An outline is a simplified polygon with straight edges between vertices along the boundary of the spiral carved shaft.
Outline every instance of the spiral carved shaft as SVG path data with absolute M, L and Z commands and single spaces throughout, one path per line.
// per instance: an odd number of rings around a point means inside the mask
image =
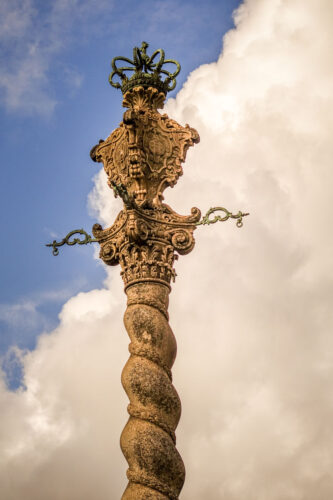
M 171 207 L 162 203 L 164 190 L 169 186 L 173 187 L 183 172 L 182 165 L 189 147 L 200 141 L 196 130 L 187 125 L 183 127 L 166 115 L 158 112 L 163 106 L 166 94 L 154 85 L 148 87 L 135 85 L 124 93 L 123 106 L 127 109 L 120 125 L 105 141 L 101 140 L 91 151 L 92 160 L 103 163 L 109 184 L 124 201 L 124 207 L 111 227 L 104 229 L 97 223 L 93 229 L 94 236 L 101 246 L 100 256 L 107 265 L 114 266 L 120 264 L 128 302 L 124 320 L 131 342 L 129 348 L 131 355 L 122 373 L 122 383 L 130 401 L 128 411 L 130 416 L 121 436 L 121 447 L 129 466 L 127 473 L 129 483 L 122 497 L 123 500 L 177 500 L 185 479 L 184 465 L 175 445 L 175 430 L 179 421 L 181 410 L 180 400 L 171 380 L 171 370 L 176 354 L 176 342 L 168 321 L 168 299 L 171 280 L 175 279 L 174 261 L 181 255 L 189 253 L 194 247 L 193 233 L 201 215 L 198 209 L 192 208 L 190 215 L 183 216 L 176 213 Z
M 128 306 L 123 319 L 131 341 L 129 348 L 131 355 L 122 372 L 122 383 L 130 401 L 128 411 L 130 416 L 121 436 L 121 447 L 129 466 L 127 473 L 129 483 L 121 500 L 177 500 L 185 479 L 185 471 L 183 462 L 175 446 L 175 430 L 179 422 L 181 411 L 180 399 L 171 381 L 171 370 L 176 354 L 176 341 L 168 322 L 167 312 L 169 289 L 166 285 L 158 283 L 141 282 L 127 288 Z

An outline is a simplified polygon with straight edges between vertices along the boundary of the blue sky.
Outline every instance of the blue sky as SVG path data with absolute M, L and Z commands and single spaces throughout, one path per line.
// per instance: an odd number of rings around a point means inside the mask
M 177 358 L 173 368 L 173 380 L 182 402 L 182 417 L 177 428 L 177 446 L 188 472 L 181 499 L 294 500 L 333 499 L 332 458 L 333 380 L 333 283 L 332 272 L 333 235 L 328 220 L 332 203 L 332 144 L 333 89 L 332 42 L 333 3 L 326 0 L 247 0 L 236 13 L 234 31 L 231 14 L 238 2 L 215 1 L 112 2 L 104 0 L 2 0 L 0 7 L 0 80 L 2 171 L 2 282 L 0 303 L 1 351 L 6 377 L 0 371 L 0 481 L 4 498 L 19 500 L 97 499 L 120 498 L 126 484 L 126 462 L 119 448 L 119 436 L 126 421 L 128 399 L 120 384 L 120 374 L 128 358 L 128 338 L 122 319 L 126 301 L 118 268 L 104 269 L 91 247 L 65 247 L 56 258 L 44 244 L 82 226 L 89 231 L 97 216 L 106 227 L 115 220 L 109 214 L 120 206 L 102 180 L 102 170 L 88 158 L 91 147 L 111 132 L 122 119 L 121 93 L 108 85 L 111 58 L 118 55 L 131 56 L 133 46 L 148 41 L 152 50 L 163 46 L 168 57 L 178 59 L 183 64 L 176 91 L 164 110 L 171 118 L 197 129 L 202 140 L 188 152 L 183 175 L 175 189 L 166 190 L 166 202 L 179 213 L 186 214 L 194 204 L 203 210 L 217 204 L 250 212 L 241 230 L 231 221 L 197 229 L 195 250 L 176 262 L 177 279 L 170 298 L 170 324 L 177 340 Z M 94 187 L 96 216 L 88 215 L 87 196 Z M 23 385 L 18 387 L 22 363 Z
M 55 327 L 58 313 L 63 303 L 75 293 L 101 287 L 105 276 L 103 266 L 93 258 L 93 247 L 62 248 L 56 259 L 44 245 L 55 238 L 60 239 L 72 229 L 83 227 L 89 232 L 95 220 L 87 213 L 87 196 L 93 186 L 92 179 L 98 168 L 89 158 L 90 148 L 101 138 L 105 138 L 118 124 L 122 118 L 121 93 L 110 87 L 108 80 L 111 59 L 118 55 L 130 56 L 133 48 L 144 40 L 149 41 L 151 50 L 164 47 L 167 57 L 179 59 L 182 69 L 174 95 L 182 86 L 191 71 L 202 64 L 215 61 L 221 50 L 223 34 L 233 26 L 232 12 L 239 4 L 239 0 L 217 1 L 130 1 L 114 2 L 58 1 L 15 1 L 2 4 L 1 53 L 2 78 L 0 82 L 2 174 L 1 192 L 2 236 L 2 259 L 0 307 L 0 354 L 4 356 L 11 345 L 32 349 L 39 334 Z M 14 387 L 18 380 L 11 374 L 9 384 Z

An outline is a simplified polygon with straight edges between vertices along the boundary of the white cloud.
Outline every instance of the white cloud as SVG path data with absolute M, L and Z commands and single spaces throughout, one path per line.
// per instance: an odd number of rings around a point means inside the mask
M 182 398 L 183 414 L 177 433 L 179 448 L 188 470 L 182 500 L 221 499 L 233 500 L 326 500 L 332 497 L 332 381 L 332 277 L 330 272 L 333 239 L 329 227 L 332 175 L 332 67 L 330 58 L 332 9 L 331 2 L 308 0 L 270 1 L 248 0 L 236 15 L 238 27 L 226 36 L 223 53 L 217 62 L 194 70 L 177 99 L 169 101 L 166 112 L 182 123 L 188 122 L 199 130 L 202 142 L 189 152 L 184 175 L 175 189 L 165 193 L 167 200 L 178 212 L 186 214 L 194 204 L 203 209 L 220 204 L 233 211 L 244 210 L 251 212 L 241 231 L 231 222 L 198 228 L 196 249 L 177 263 L 178 279 L 171 294 L 170 321 L 178 342 L 178 356 L 174 370 L 174 383 Z M 126 398 L 119 383 L 120 373 L 127 357 L 127 337 L 121 322 L 125 301 L 117 269 L 110 268 L 105 290 L 94 290 L 70 299 L 61 314 L 59 327 L 49 335 L 41 337 L 37 349 L 24 357 L 26 391 L 11 393 L 2 388 L 1 481 L 4 494 L 15 500 L 52 498 L 90 499 L 119 498 L 125 483 L 125 464 L 118 446 L 119 435 L 126 421 Z M 117 208 L 111 191 L 103 186 L 103 174 L 99 174 L 91 201 L 103 222 L 111 223 Z
M 36 310 L 36 304 L 32 301 L 26 300 L 16 304 L 0 304 L 0 320 L 5 322 L 16 327 L 20 327 L 21 326 L 28 321 L 33 323 L 34 327 L 36 324 L 35 317 L 37 313 Z
M 88 197 L 88 208 L 89 214 L 93 217 L 97 217 L 100 222 L 105 225 L 109 225 L 111 221 L 115 219 L 122 207 L 122 203 L 119 197 L 116 199 L 107 184 L 107 177 L 103 168 L 94 177 L 94 187 Z
M 10 2 L 3 1 L 0 6 L 0 37 L 2 40 L 19 38 L 23 35 L 31 28 L 32 17 L 34 13 L 31 0 L 13 0 Z
M 24 498 L 45 499 L 45 495 L 55 495 L 59 498 L 93 498 L 96 487 L 107 476 L 109 480 L 99 487 L 99 493 L 103 497 L 112 496 L 114 485 L 121 489 L 123 478 L 118 477 L 117 463 L 119 459 L 118 440 L 112 442 L 105 434 L 105 426 L 115 429 L 120 435 L 123 421 L 126 417 L 126 398 L 118 382 L 121 369 L 126 359 L 126 339 L 122 330 L 119 299 L 122 293 L 118 283 L 114 294 L 109 290 L 97 290 L 74 297 L 66 304 L 61 314 L 61 324 L 52 334 L 40 337 L 37 349 L 24 357 L 26 391 L 9 392 L 1 388 L 2 421 L 6 423 L 0 434 L 1 451 L 0 468 L 2 491 L 6 498 Z M 89 486 L 78 487 L 88 476 L 94 479 Z M 108 410 L 101 412 L 100 407 L 103 399 L 108 402 Z M 110 389 L 110 394 L 105 394 L 105 386 Z
M 38 331 L 50 329 L 51 327 L 48 316 L 42 311 L 42 307 L 50 303 L 62 303 L 70 298 L 73 294 L 75 289 L 84 285 L 86 280 L 81 278 L 66 288 L 44 291 L 34 294 L 29 297 L 24 297 L 15 303 L 0 303 L 0 320 L 7 325 L 10 329 L 16 333 L 16 340 L 24 338 L 27 340 L 27 336 L 33 331 L 34 337 L 37 328 Z

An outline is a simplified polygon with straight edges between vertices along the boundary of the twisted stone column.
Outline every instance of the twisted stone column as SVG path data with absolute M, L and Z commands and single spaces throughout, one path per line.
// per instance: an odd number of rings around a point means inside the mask
M 131 355 L 122 373 L 122 383 L 130 401 L 128 408 L 130 417 L 121 435 L 121 447 L 129 465 L 127 473 L 129 483 L 122 500 L 176 500 L 184 483 L 185 473 L 183 462 L 176 448 L 175 430 L 180 419 L 181 405 L 179 397 L 172 383 L 171 369 L 176 355 L 176 341 L 168 322 L 168 303 L 169 287 L 159 283 L 138 283 L 127 288 L 128 306 L 123 319 L 131 341 L 129 348 Z
M 129 398 L 128 412 L 130 416 L 121 436 L 121 447 L 129 466 L 127 473 L 129 483 L 121 500 L 177 500 L 185 479 L 184 465 L 176 447 L 175 430 L 179 422 L 181 411 L 180 399 L 172 383 L 171 370 L 176 354 L 176 341 L 168 322 L 168 300 L 171 280 L 175 279 L 174 261 L 181 255 L 189 253 L 194 247 L 193 233 L 201 215 L 199 209 L 193 208 L 189 216 L 180 216 L 167 205 L 162 203 L 164 189 L 175 184 L 182 173 L 181 163 L 185 160 L 187 149 L 199 140 L 198 133 L 187 125 L 183 127 L 156 110 L 164 105 L 165 94 L 154 87 L 135 86 L 124 94 L 123 105 L 128 108 L 119 127 L 92 149 L 91 156 L 96 161 L 103 162 L 110 187 L 124 200 L 124 207 L 110 228 L 104 229 L 98 224 L 94 226 L 93 233 L 100 245 L 100 256 L 107 265 L 120 265 L 128 301 L 124 322 L 131 341 L 129 347 L 130 357 L 122 373 L 122 384 Z

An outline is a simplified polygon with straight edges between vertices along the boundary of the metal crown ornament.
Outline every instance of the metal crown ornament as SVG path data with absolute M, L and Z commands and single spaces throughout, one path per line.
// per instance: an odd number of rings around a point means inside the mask
M 133 61 L 125 57 L 116 57 L 111 61 L 112 72 L 109 76 L 109 82 L 113 87 L 122 89 L 123 94 L 135 86 L 141 86 L 144 88 L 152 87 L 166 94 L 170 91 L 174 89 L 176 85 L 176 81 L 175 77 L 179 74 L 181 67 L 177 61 L 169 59 L 165 59 L 165 54 L 163 49 L 158 49 L 150 56 L 147 55 L 146 50 L 150 44 L 143 41 L 140 49 L 134 46 L 133 53 Z M 172 74 L 162 67 L 167 64 L 172 64 L 176 66 L 176 69 Z M 122 61 L 132 66 L 127 66 L 117 67 L 116 61 Z M 128 71 L 134 71 L 133 75 L 129 78 L 124 73 Z M 121 79 L 121 83 L 112 80 L 117 76 Z M 161 76 L 163 75 L 167 76 L 162 80 Z

